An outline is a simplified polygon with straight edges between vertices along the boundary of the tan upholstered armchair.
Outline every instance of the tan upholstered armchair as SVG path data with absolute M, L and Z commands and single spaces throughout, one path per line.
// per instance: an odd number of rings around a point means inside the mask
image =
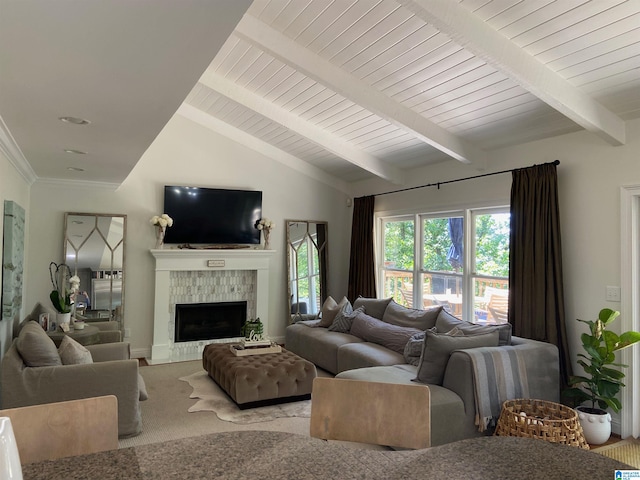
M 0 366 L 0 408 L 4 409 L 107 395 L 116 395 L 118 402 L 118 433 L 120 437 L 134 436 L 141 432 L 142 425 L 139 401 L 147 398 L 144 386 L 138 372 L 138 361 L 130 358 L 130 344 L 121 342 L 78 347 L 89 351 L 91 358 L 83 360 L 92 363 L 70 364 L 64 365 L 54 343 L 36 322 L 31 321 L 25 324 L 4 357 Z

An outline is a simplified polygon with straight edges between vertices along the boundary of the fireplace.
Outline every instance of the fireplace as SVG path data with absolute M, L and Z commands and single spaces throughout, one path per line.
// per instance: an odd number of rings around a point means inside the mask
M 185 304 L 176 304 L 175 319 L 175 342 L 185 342 L 240 337 L 242 327 L 247 317 L 247 301 L 236 301 L 234 302 L 220 302 Z
M 230 302 L 248 302 L 241 322 L 249 318 L 261 318 L 265 332 L 269 332 L 269 269 L 270 259 L 276 251 L 259 249 L 235 249 L 223 250 L 171 249 L 167 248 L 150 251 L 155 259 L 155 291 L 153 340 L 149 362 L 154 364 L 199 359 L 206 344 L 213 343 L 227 343 L 232 338 L 239 340 L 240 334 L 233 337 L 187 341 L 176 341 L 176 333 L 177 305 Z M 202 330 L 199 326 L 193 330 Z

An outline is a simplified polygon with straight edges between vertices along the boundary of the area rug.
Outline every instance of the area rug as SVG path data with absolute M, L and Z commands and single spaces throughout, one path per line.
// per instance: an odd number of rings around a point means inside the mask
M 188 412 L 210 411 L 215 413 L 220 420 L 240 424 L 248 424 L 271 421 L 278 418 L 291 417 L 310 417 L 311 407 L 311 400 L 286 403 L 249 409 L 241 410 L 213 380 L 203 371 L 178 379 L 186 382 L 194 389 L 189 398 L 199 399 L 196 403 L 189 408 Z
M 626 439 L 606 446 L 595 448 L 592 451 L 625 463 L 633 466 L 636 468 L 640 469 L 640 440 Z

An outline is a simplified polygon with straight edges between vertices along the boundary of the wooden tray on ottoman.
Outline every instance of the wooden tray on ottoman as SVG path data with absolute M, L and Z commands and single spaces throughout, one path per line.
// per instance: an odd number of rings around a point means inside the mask
M 282 348 L 281 352 L 256 355 L 237 356 L 232 352 L 228 343 L 208 344 L 203 351 L 203 367 L 209 375 L 234 401 L 241 408 L 250 408 L 263 405 L 301 400 L 310 398 L 314 379 L 317 374 L 314 364 Z

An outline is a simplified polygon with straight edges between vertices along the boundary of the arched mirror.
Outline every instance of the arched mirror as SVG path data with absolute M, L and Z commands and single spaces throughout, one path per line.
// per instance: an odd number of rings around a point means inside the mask
M 291 321 L 294 322 L 303 319 L 316 317 L 327 296 L 327 244 L 328 240 L 327 227 L 327 222 L 322 222 L 303 220 L 287 220 L 287 235 L 288 287 Z
M 65 227 L 64 250 L 65 262 L 70 268 L 71 272 L 80 278 L 80 292 L 76 298 L 76 316 L 83 317 L 88 321 L 107 320 L 117 320 L 119 329 L 124 332 L 123 320 L 124 302 L 125 261 L 126 215 L 112 214 L 77 213 L 65 213 Z

